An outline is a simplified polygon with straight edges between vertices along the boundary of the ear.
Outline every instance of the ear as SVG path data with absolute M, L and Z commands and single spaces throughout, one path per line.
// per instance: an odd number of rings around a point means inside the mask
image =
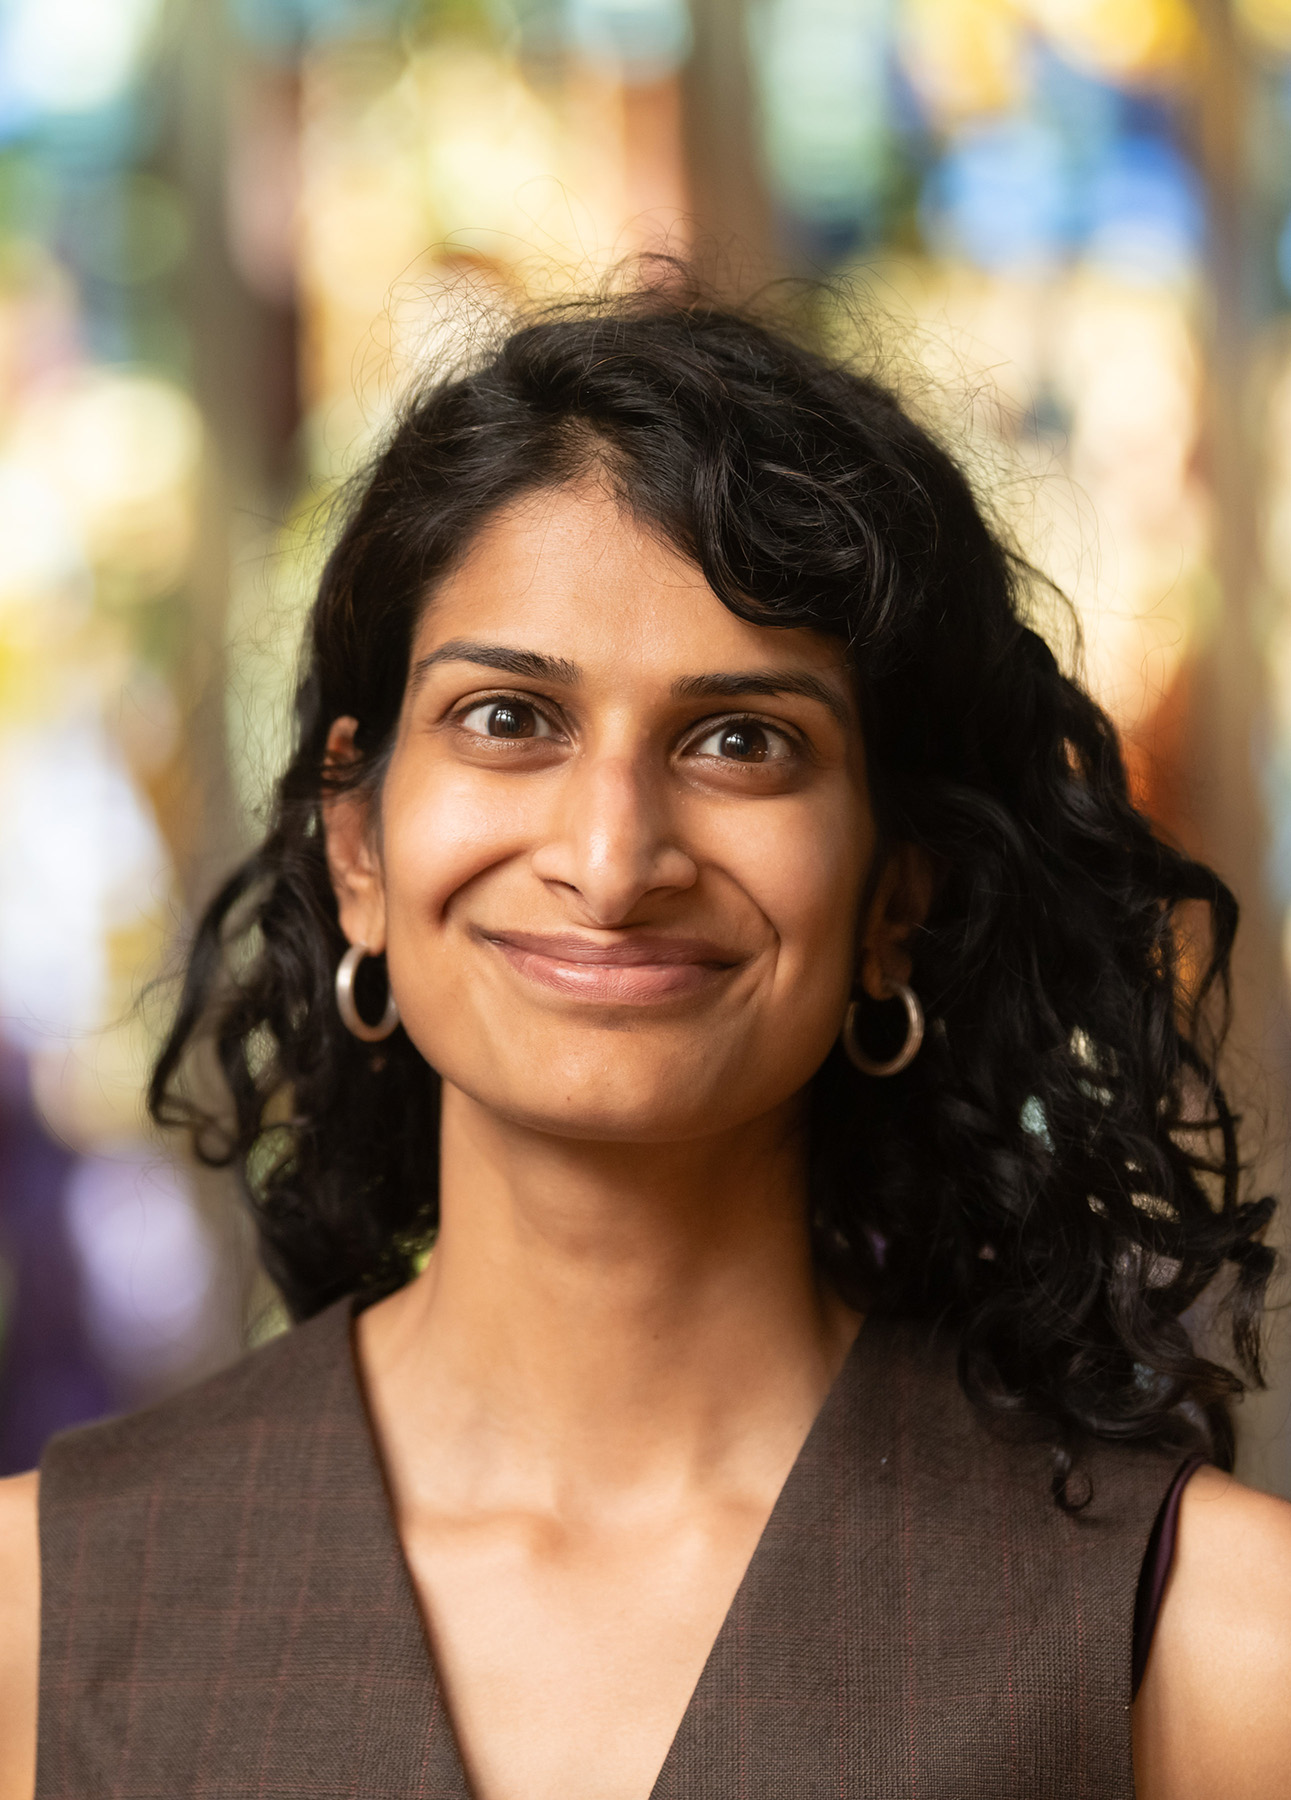
M 932 863 L 927 853 L 910 843 L 897 843 L 889 852 L 863 926 L 858 951 L 857 973 L 865 992 L 877 1002 L 891 997 L 897 985 L 909 982 L 912 964 L 907 941 L 928 915 L 936 888 Z
M 321 812 L 330 880 L 336 897 L 341 928 L 351 944 L 361 944 L 374 954 L 385 949 L 386 921 L 383 875 L 377 849 L 371 798 L 354 789 L 329 792 L 322 804 Z M 337 719 L 329 730 L 325 760 L 330 768 L 354 762 L 357 721 L 350 716 Z

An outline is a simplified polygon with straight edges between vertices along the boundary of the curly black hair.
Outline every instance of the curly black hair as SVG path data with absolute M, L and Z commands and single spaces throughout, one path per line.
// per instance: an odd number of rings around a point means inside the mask
M 551 310 L 519 323 L 472 368 L 430 382 L 407 404 L 351 504 L 313 606 L 297 700 L 297 735 L 264 841 L 219 892 L 197 928 L 176 1019 L 153 1074 L 149 1104 L 158 1123 L 187 1125 L 203 1161 L 236 1169 L 254 1212 L 267 1267 L 297 1318 L 349 1293 L 370 1300 L 407 1281 L 437 1222 L 438 1079 L 402 1031 L 375 1049 L 343 1029 L 332 992 L 342 938 L 320 831 L 328 726 L 344 714 L 360 720 L 352 780 L 378 786 L 402 701 L 413 629 L 433 587 L 495 510 L 522 493 L 602 469 L 628 507 L 691 558 L 734 614 L 767 627 L 808 627 L 848 645 L 882 841 L 920 846 L 937 872 L 935 905 L 913 944 L 914 981 L 932 1024 L 923 1053 L 893 1080 L 864 1079 L 836 1047 L 815 1078 L 810 1099 L 812 1226 L 820 1266 L 845 1295 L 956 1329 L 966 1389 L 984 1407 L 1040 1422 L 1057 1449 L 1059 1492 L 1088 1437 L 1196 1447 L 1232 1465 L 1231 1400 L 1259 1377 L 1259 1323 L 1273 1253 L 1261 1242 L 1274 1202 L 1243 1199 L 1236 1126 L 1216 1079 L 1237 907 L 1216 874 L 1161 838 L 1132 802 L 1114 726 L 1027 622 L 1038 579 L 990 524 L 958 464 L 877 379 L 806 347 L 785 329 L 672 282 Z M 1196 1302 L 1221 1290 L 1230 1348 L 1214 1361 L 1195 1343 Z M 188 1070 L 213 1045 L 225 1093 L 205 1102 Z

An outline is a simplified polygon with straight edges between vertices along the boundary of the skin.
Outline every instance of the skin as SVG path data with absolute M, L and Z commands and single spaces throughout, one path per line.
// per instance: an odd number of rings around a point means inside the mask
M 860 1323 L 812 1271 L 805 1219 L 804 1093 L 859 983 L 877 999 L 910 973 L 905 941 L 929 902 L 928 872 L 908 850 L 879 859 L 858 718 L 840 647 L 804 631 L 770 631 L 736 620 L 683 558 L 624 516 L 601 486 L 533 495 L 492 520 L 428 606 L 413 647 L 412 675 L 380 794 L 333 800 L 326 821 L 330 865 L 346 937 L 385 954 L 406 1030 L 443 1077 L 442 1232 L 424 1274 L 359 1319 L 358 1352 L 403 1543 L 477 1800 L 645 1800 L 775 1499 Z M 1207 1471 L 1185 1493 L 1179 1551 L 1135 1724 L 1139 1791 L 1153 1800 L 1268 1796 L 1291 1761 L 1284 1700 L 1291 1669 L 1291 1509 Z M 32 1795 L 37 1611 L 34 1477 L 0 1485 L 0 1800 Z M 337 720 L 332 757 L 350 757 L 356 722 Z
M 1205 1468 L 1193 1476 L 1184 1492 L 1174 1559 L 1133 1719 L 1136 1789 L 1142 1800 L 1270 1800 L 1291 1790 L 1291 1504 L 1245 1488 L 1220 1470 Z
M 37 1529 L 38 1474 L 32 1472 L 0 1481 L 0 1800 L 31 1800 L 35 1787 L 40 1581 Z

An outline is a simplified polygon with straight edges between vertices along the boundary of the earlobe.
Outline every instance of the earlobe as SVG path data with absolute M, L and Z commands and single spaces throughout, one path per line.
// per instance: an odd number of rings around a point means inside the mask
M 858 966 L 859 985 L 870 999 L 881 1002 L 891 998 L 897 986 L 909 978 L 909 957 L 903 955 L 893 947 L 884 954 L 868 947 L 862 950 Z
M 322 802 L 321 813 L 329 874 L 342 930 L 351 943 L 360 943 L 376 954 L 385 948 L 385 913 L 383 877 L 372 830 L 371 797 L 357 788 L 329 790 Z M 335 720 L 329 733 L 326 757 L 328 766 L 344 765 L 354 760 L 354 736 L 358 724 L 352 717 Z
M 931 859 L 917 846 L 902 841 L 890 851 L 871 906 L 868 921 L 858 953 L 857 970 L 860 985 L 868 996 L 877 1001 L 889 999 L 900 985 L 909 983 L 912 971 L 912 959 L 907 945 L 911 936 L 924 921 L 932 905 L 935 883 Z

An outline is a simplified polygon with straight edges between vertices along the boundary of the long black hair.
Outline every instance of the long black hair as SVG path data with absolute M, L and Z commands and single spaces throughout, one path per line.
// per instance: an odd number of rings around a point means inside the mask
M 332 994 L 342 937 L 319 828 L 328 726 L 343 714 L 358 719 L 356 781 L 378 785 L 401 706 L 414 627 L 433 587 L 495 510 L 520 494 L 600 468 L 629 507 L 693 560 L 731 611 L 766 627 L 807 627 L 847 643 L 883 840 L 921 846 L 937 873 L 935 906 L 913 944 L 913 981 L 933 1026 L 915 1063 L 893 1080 L 864 1079 L 835 1048 L 811 1093 L 812 1231 L 822 1269 L 847 1294 L 956 1329 L 965 1383 L 978 1402 L 1042 1420 L 1069 1468 L 1071 1447 L 1088 1435 L 1205 1448 L 1231 1463 L 1230 1399 L 1258 1375 L 1258 1323 L 1272 1256 L 1261 1240 L 1274 1203 L 1243 1199 L 1235 1125 L 1216 1078 L 1237 906 L 1218 876 L 1159 837 L 1132 802 L 1114 727 L 1026 622 L 1036 579 L 987 521 L 957 463 L 878 381 L 677 283 L 553 310 L 518 325 L 468 372 L 429 382 L 410 400 L 354 498 L 313 605 L 296 705 L 296 740 L 264 840 L 210 904 L 193 941 L 177 1018 L 155 1069 L 149 1101 L 159 1123 L 186 1123 L 205 1162 L 235 1167 L 256 1217 L 266 1265 L 298 1318 L 348 1293 L 371 1299 L 404 1283 L 437 1224 L 438 1080 L 402 1031 L 374 1049 L 342 1028 Z M 1194 1343 L 1188 1317 L 1203 1293 L 1222 1289 L 1232 1355 L 1213 1361 Z M 224 1093 L 205 1099 L 189 1070 L 213 1049 Z

